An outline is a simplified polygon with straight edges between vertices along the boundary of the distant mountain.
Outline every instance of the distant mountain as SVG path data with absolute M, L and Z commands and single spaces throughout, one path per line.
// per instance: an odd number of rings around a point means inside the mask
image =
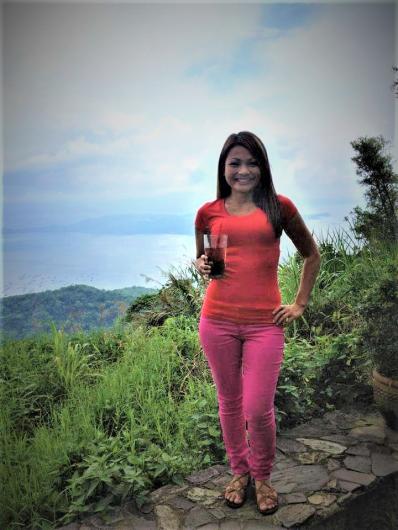
M 59 233 L 72 232 L 96 234 L 113 234 L 122 235 L 145 234 L 172 234 L 191 235 L 193 231 L 194 216 L 190 214 L 177 214 L 134 214 L 110 215 L 93 218 L 87 218 L 75 223 L 58 225 L 45 225 L 43 226 L 18 228 L 4 227 L 4 234 L 7 235 L 30 232 L 41 233 Z
M 112 290 L 99 289 L 85 285 L 72 285 L 58 289 L 0 298 L 1 309 L 0 322 L 0 330 L 4 339 L 11 338 L 21 339 L 38 333 L 51 331 L 50 321 L 54 322 L 58 328 L 63 327 L 65 331 L 69 333 L 79 330 L 87 331 L 100 328 L 111 328 L 117 316 L 124 316 L 129 305 L 140 295 L 154 293 L 157 289 L 135 286 Z

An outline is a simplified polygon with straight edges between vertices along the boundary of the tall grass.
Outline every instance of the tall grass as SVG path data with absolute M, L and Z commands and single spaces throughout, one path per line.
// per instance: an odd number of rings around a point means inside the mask
M 46 344 L 48 369 L 53 371 L 54 380 L 65 384 L 62 400 L 57 402 L 50 397 L 53 388 L 47 387 L 48 398 L 46 415 L 51 421 L 37 420 L 29 435 L 13 423 L 12 412 L 25 407 L 24 399 L 20 400 L 14 383 L 13 389 L 6 383 L 2 406 L 3 457 L 1 480 L 4 485 L 2 503 L 3 527 L 27 526 L 38 523 L 40 528 L 56 521 L 68 522 L 81 513 L 100 511 L 105 508 L 104 497 L 112 504 L 132 496 L 138 504 L 144 502 L 147 493 L 156 486 L 172 480 L 180 481 L 183 475 L 212 462 L 209 454 L 202 450 L 210 445 L 219 462 L 224 462 L 213 384 L 199 346 L 194 320 L 185 319 L 185 331 L 183 337 L 179 325 L 170 319 L 164 327 L 146 331 L 141 327 L 134 329 L 126 327 L 125 348 L 116 362 L 103 364 L 101 378 L 92 378 L 88 368 L 77 374 L 74 367 L 69 371 L 59 373 L 59 364 L 55 361 L 61 352 L 72 351 L 61 331 L 53 335 L 51 352 Z M 8 350 L 4 355 L 5 366 L 16 364 L 15 352 Z M 7 395 L 11 392 L 16 396 L 12 406 L 8 406 Z M 29 376 L 35 373 L 35 361 L 32 357 Z M 202 423 L 193 418 L 193 411 L 203 419 Z M 23 394 L 23 379 L 19 383 L 19 393 Z

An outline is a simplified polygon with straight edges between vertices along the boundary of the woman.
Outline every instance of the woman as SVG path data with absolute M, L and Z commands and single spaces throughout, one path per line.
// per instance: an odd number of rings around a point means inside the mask
M 198 210 L 195 221 L 197 258 L 194 265 L 206 281 L 206 291 L 199 322 L 199 338 L 210 368 L 216 388 L 223 439 L 233 476 L 225 491 L 225 503 L 231 507 L 239 507 L 245 502 L 250 475 L 255 486 L 258 511 L 264 515 L 278 510 L 278 497 L 270 481 L 270 477 L 276 449 L 276 430 L 274 410 L 275 390 L 284 353 L 284 326 L 302 315 L 307 304 L 320 266 L 320 255 L 316 244 L 293 202 L 288 198 L 275 192 L 266 150 L 261 140 L 251 132 L 244 131 L 228 137 L 220 154 L 218 168 L 217 199 L 206 203 Z M 280 251 L 279 246 L 282 229 L 286 232 L 304 259 L 300 285 L 293 304 L 281 304 L 277 273 Z M 224 277 L 210 280 L 211 263 L 204 253 L 204 233 L 226 233 L 228 238 Z M 250 441 L 249 448 L 246 437 L 246 423 Z

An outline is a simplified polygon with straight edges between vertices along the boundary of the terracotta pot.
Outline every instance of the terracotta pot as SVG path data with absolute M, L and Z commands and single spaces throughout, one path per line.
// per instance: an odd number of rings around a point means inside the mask
M 372 374 L 374 379 L 372 380 L 374 397 L 375 402 L 384 418 L 388 427 L 398 432 L 398 381 L 384 376 L 378 373 L 374 368 Z

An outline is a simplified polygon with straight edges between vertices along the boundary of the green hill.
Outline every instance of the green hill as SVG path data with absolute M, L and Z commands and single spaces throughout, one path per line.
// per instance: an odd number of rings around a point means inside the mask
M 72 285 L 58 289 L 20 295 L 2 297 L 1 302 L 0 328 L 3 338 L 24 338 L 42 332 L 51 332 L 50 321 L 52 321 L 59 327 L 63 326 L 66 332 L 74 332 L 78 330 L 89 331 L 94 329 L 111 327 L 117 317 L 124 315 L 129 305 L 138 297 L 144 294 L 155 293 L 157 289 L 135 286 L 112 290 L 100 289 L 85 285 Z

